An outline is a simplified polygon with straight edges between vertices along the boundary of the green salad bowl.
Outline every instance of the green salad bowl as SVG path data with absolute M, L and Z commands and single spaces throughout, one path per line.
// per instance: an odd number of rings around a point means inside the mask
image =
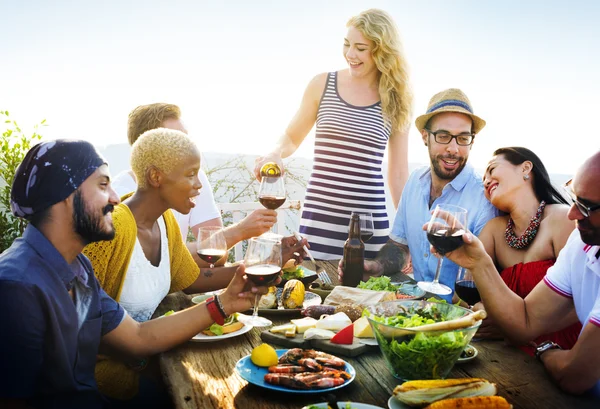
M 393 301 L 380 303 L 366 308 L 365 312 L 381 351 L 393 375 L 398 379 L 407 380 L 442 379 L 446 377 L 481 324 L 481 320 L 468 327 L 451 330 L 422 331 L 417 325 L 421 325 L 458 319 L 474 313 L 470 310 L 450 304 L 420 300 L 418 301 Z

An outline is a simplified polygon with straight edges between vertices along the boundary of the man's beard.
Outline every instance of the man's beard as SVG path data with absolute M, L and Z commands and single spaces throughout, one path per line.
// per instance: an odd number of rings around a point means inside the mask
M 433 170 L 437 177 L 442 180 L 453 180 L 464 168 L 466 164 L 466 158 L 458 156 L 450 156 L 438 155 L 434 157 L 430 153 L 430 159 L 433 166 Z M 452 171 L 448 171 L 444 169 L 440 163 L 441 158 L 453 160 L 458 160 L 458 167 Z
M 114 209 L 113 205 L 109 204 L 102 209 L 102 216 L 94 215 L 91 211 L 87 211 L 85 203 L 80 190 L 75 192 L 74 199 L 73 221 L 74 219 L 75 232 L 79 234 L 87 244 L 99 241 L 108 240 L 112 240 L 115 235 L 114 227 L 110 226 L 110 230 L 107 231 L 102 229 L 103 220 L 103 216 Z

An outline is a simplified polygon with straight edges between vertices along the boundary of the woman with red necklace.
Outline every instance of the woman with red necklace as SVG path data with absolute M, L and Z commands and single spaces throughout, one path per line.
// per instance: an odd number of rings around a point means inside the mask
M 538 156 L 528 149 L 521 147 L 509 147 L 496 150 L 492 159 L 489 163 L 484 176 L 485 196 L 494 206 L 506 214 L 489 221 L 479 236 L 487 251 L 494 261 L 504 281 L 515 293 L 524 298 L 545 275 L 548 268 L 552 266 L 575 226 L 567 217 L 570 205 L 552 185 L 547 171 Z M 540 340 L 552 340 L 565 349 L 570 349 L 575 343 L 582 326 L 579 323 L 562 331 L 540 337 Z M 477 334 L 481 337 L 494 337 L 500 335 L 491 322 L 487 322 Z M 535 349 L 530 346 L 521 347 L 532 356 Z M 482 309 L 483 305 L 479 303 L 473 309 Z

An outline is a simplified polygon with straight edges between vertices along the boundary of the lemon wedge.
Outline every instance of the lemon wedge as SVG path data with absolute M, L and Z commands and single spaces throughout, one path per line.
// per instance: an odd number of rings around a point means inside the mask
M 274 348 L 267 344 L 263 343 L 252 350 L 251 355 L 251 361 L 256 365 L 260 367 L 266 367 L 273 366 L 278 364 L 278 357 L 276 352 Z

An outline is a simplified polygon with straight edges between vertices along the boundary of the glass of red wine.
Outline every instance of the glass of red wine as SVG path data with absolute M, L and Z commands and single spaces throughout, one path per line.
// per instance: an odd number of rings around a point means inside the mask
M 279 241 L 262 237 L 256 237 L 249 240 L 244 259 L 245 268 L 245 272 L 248 279 L 258 286 L 268 286 L 276 280 L 281 271 L 282 260 L 281 245 Z M 256 294 L 255 299 L 252 317 L 240 317 L 240 321 L 245 324 L 260 327 L 273 325 L 271 321 L 263 317 L 258 316 L 258 307 L 260 295 Z
M 227 243 L 221 227 L 214 227 L 200 227 L 196 244 L 197 252 L 199 257 L 210 265 L 210 268 L 214 268 L 214 263 L 226 255 L 227 251 Z
M 428 241 L 432 244 L 440 255 L 456 250 L 463 245 L 463 235 L 466 231 L 467 219 L 467 210 L 458 206 L 447 204 L 440 204 L 435 207 L 428 225 L 427 232 Z M 453 293 L 451 288 L 439 282 L 443 260 L 443 257 L 439 257 L 438 264 L 433 282 L 428 282 L 422 281 L 418 282 L 418 286 L 424 290 L 434 294 L 445 295 Z
M 481 301 L 481 298 L 473 278 L 471 271 L 460 266 L 455 284 L 455 291 L 458 297 L 464 301 L 470 306 L 472 306 Z
M 266 209 L 276 210 L 285 202 L 286 198 L 284 179 L 280 176 L 275 177 L 269 176 L 262 177 L 259 192 L 259 201 Z
M 359 214 L 360 218 L 360 222 L 361 240 L 365 243 L 369 241 L 373 237 L 374 233 L 373 217 L 372 213 L 366 212 L 352 212 Z

